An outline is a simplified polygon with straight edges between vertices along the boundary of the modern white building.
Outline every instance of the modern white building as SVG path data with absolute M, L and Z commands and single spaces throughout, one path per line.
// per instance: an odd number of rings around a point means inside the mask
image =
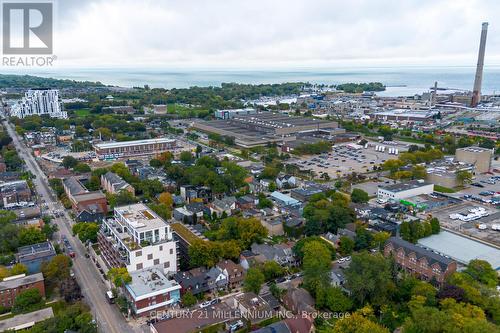
M 177 259 L 176 242 L 173 237 L 171 226 L 145 205 L 141 203 L 133 204 L 114 208 L 114 218 L 104 220 L 101 226 L 101 230 L 98 236 L 99 245 L 104 259 L 110 267 L 126 267 L 129 272 L 143 269 L 155 266 L 162 267 L 165 274 L 177 272 Z
M 67 112 L 62 110 L 62 104 L 59 98 L 59 91 L 55 89 L 30 89 L 25 94 L 22 100 L 13 105 L 11 109 L 11 116 L 22 118 L 33 115 L 48 115 L 53 118 L 58 118 L 67 119 Z
M 422 180 L 416 180 L 412 181 L 394 184 L 379 186 L 377 194 L 378 199 L 384 201 L 397 201 L 420 195 L 425 194 L 430 194 L 434 192 L 434 184 L 428 183 Z

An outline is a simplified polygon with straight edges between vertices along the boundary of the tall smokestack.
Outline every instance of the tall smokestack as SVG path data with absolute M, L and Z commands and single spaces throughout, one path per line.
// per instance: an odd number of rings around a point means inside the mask
M 481 91 L 482 79 L 484 63 L 485 50 L 487 34 L 488 23 L 483 21 L 482 26 L 479 51 L 475 78 L 473 90 L 473 94 L 471 103 L 471 107 L 476 107 L 481 100 Z

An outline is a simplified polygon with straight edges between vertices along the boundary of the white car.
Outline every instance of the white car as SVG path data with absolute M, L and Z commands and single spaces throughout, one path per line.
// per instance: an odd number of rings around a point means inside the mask
M 198 306 L 201 308 L 205 308 L 210 306 L 211 305 L 211 301 L 206 301 L 202 303 Z

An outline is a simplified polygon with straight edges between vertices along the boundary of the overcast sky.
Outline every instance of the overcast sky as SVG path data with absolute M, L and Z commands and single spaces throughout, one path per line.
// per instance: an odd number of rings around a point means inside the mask
M 58 0 L 57 5 L 57 21 L 54 40 L 58 66 L 96 67 L 123 66 L 143 67 L 150 66 L 174 67 L 179 66 L 224 68 L 228 67 L 245 68 L 331 66 L 456 65 L 475 66 L 482 20 L 490 22 L 486 58 L 486 65 L 500 65 L 500 0 L 342 0 L 247 0 L 229 1 L 207 0 L 158 0 L 154 1 L 126 0 Z

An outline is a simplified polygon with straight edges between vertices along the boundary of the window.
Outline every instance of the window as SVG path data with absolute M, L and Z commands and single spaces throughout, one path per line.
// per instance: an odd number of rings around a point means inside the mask
M 153 255 L 152 254 L 148 254 L 147 258 L 148 260 L 152 260 L 153 259 Z
M 143 264 L 141 263 L 140 263 L 136 265 L 136 270 L 139 270 L 143 268 Z
M 170 262 L 168 261 L 163 264 L 164 268 L 169 268 L 170 266 Z
M 161 244 L 159 247 L 160 252 L 161 251 L 163 250 L 163 246 Z
M 136 257 L 138 257 L 142 256 L 142 251 L 137 251 L 135 254 Z
M 173 253 L 173 249 L 170 249 L 170 253 L 172 256 Z
M 159 259 L 154 259 L 153 265 L 154 264 L 155 265 L 159 265 Z

